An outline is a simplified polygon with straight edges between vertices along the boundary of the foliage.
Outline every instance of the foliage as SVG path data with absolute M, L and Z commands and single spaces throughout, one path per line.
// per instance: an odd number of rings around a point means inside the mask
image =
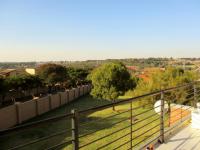
M 136 83 L 135 82 L 127 70 L 127 69 L 122 63 L 118 62 L 111 62 L 109 63 L 103 64 L 103 65 L 97 68 L 90 74 L 88 78 L 92 81 L 93 88 L 91 93 L 94 97 L 99 98 L 101 98 L 111 100 L 118 98 L 118 96 L 123 95 L 127 90 L 132 89 L 136 86 Z
M 87 77 L 90 71 L 89 69 L 81 69 L 71 68 L 67 68 L 67 73 L 69 78 L 68 82 L 68 86 L 71 87 L 75 87 L 79 85 L 81 85 L 87 83 L 88 83 Z
M 33 89 L 31 88 L 36 88 L 42 86 L 43 86 L 43 80 L 37 75 L 27 75 L 22 78 L 25 80 L 25 84 L 26 88 Z
M 5 95 L 8 90 L 8 88 L 6 84 L 5 79 L 0 77 L 0 95 Z
M 4 79 L 2 78 L 0 78 L 0 94 L 4 93 L 3 92 L 4 86 Z
M 198 79 L 198 75 L 195 72 L 191 71 L 186 71 L 180 68 L 173 68 L 169 67 L 171 68 L 166 68 L 166 70 L 164 71 L 158 71 L 154 73 L 151 75 L 149 80 L 147 81 L 145 81 L 141 79 L 138 82 L 137 86 L 134 91 L 129 92 L 128 94 L 132 96 L 136 96 L 151 92 L 172 87 L 173 87 L 187 83 L 189 83 Z M 186 89 L 184 90 L 177 90 L 173 92 L 170 92 L 165 95 L 167 95 L 169 99 L 164 98 L 167 100 L 172 99 L 172 98 L 176 100 L 176 103 L 181 103 L 184 101 L 187 94 L 187 92 L 186 91 L 190 89 Z M 146 102 L 144 103 L 154 103 L 155 99 L 146 98 Z M 156 98 L 159 99 L 160 97 Z
M 147 81 L 145 81 L 141 79 L 138 82 L 137 87 L 134 91 L 133 93 L 134 95 L 138 95 L 150 92 L 159 90 L 164 89 L 175 86 L 180 85 L 185 83 L 189 83 L 196 80 L 198 77 L 196 73 L 191 71 L 184 71 L 183 69 L 177 68 L 168 68 L 164 71 L 158 71 L 154 73 L 151 75 L 149 80 Z
M 17 91 L 21 92 L 22 90 L 26 90 L 35 88 L 39 87 L 43 85 L 42 80 L 38 77 L 40 76 L 24 75 L 22 76 L 17 76 L 9 77 L 5 79 L 5 83 L 9 90 L 10 91 Z
M 64 82 L 67 78 L 67 71 L 65 67 L 61 65 L 53 64 L 44 64 L 39 67 L 37 71 L 38 71 L 38 74 L 41 79 L 43 79 L 46 84 L 50 85 L 54 85 L 58 83 Z

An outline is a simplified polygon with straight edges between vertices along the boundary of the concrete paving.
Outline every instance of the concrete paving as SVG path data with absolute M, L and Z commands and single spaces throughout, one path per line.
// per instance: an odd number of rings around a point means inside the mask
M 186 127 L 169 139 L 163 144 L 159 145 L 156 149 L 157 150 L 200 150 L 200 129 L 193 129 L 190 124 L 189 126 Z

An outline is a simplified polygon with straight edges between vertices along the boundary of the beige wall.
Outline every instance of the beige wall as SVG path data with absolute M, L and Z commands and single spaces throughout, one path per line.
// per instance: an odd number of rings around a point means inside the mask
M 50 99 L 51 109 L 54 109 L 60 106 L 61 102 L 60 96 L 57 92 L 57 94 L 54 94 L 50 96 Z
M 50 97 L 49 96 L 45 96 L 45 97 L 40 98 L 36 100 L 37 102 L 37 111 L 38 115 L 42 114 L 49 111 L 50 109 L 50 99 L 49 101 Z
M 19 110 L 20 120 L 19 122 L 22 122 L 27 120 L 36 116 L 37 113 L 36 108 L 36 100 L 34 99 L 35 100 L 31 100 L 20 104 L 19 106 Z
M 83 96 L 84 92 L 84 89 L 82 85 L 80 88 L 79 86 L 80 90 L 80 96 Z
M 74 94 L 75 96 L 75 92 L 74 89 L 72 89 L 68 91 L 69 95 L 69 102 L 74 100 L 75 99 Z
M 60 94 L 61 101 L 61 105 L 63 105 L 67 103 L 68 101 L 68 91 L 64 91 L 66 92 L 62 92 L 58 93 Z
M 10 105 L 10 106 L 0 109 L 0 130 L 2 130 L 13 126 L 17 124 L 18 121 L 17 116 L 16 109 L 16 105 Z
M 80 96 L 79 92 L 79 88 L 74 88 L 75 93 L 75 97 L 76 99 Z

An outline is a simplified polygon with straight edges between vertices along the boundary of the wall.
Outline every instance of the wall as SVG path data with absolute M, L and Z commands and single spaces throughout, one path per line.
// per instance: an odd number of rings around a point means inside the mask
M 46 96 L 41 98 L 40 98 L 36 100 L 37 104 L 37 115 L 40 115 L 49 111 L 50 109 L 50 96 Z
M 62 92 L 58 93 L 60 94 L 61 101 L 61 105 L 63 105 L 67 103 L 68 103 L 69 99 L 68 96 L 69 98 L 68 93 L 68 91 L 64 91 L 66 92 Z
M 50 109 L 54 109 L 60 106 L 61 104 L 60 96 L 58 92 L 57 94 L 50 95 Z
M 79 86 L 80 92 L 80 96 L 83 96 L 84 92 L 84 87 L 82 85 L 80 88 Z
M 74 88 L 75 96 L 75 98 L 77 98 L 81 95 L 80 94 L 79 88 Z
M 0 130 L 8 128 L 13 126 L 17 124 L 18 123 L 17 112 L 16 105 L 10 105 L 10 106 L 0 109 Z
M 30 119 L 34 117 L 45 113 L 51 110 L 55 109 L 72 101 L 80 97 L 80 96 L 88 94 L 90 91 L 91 90 L 90 85 L 85 85 L 80 87 L 65 91 L 66 92 L 61 92 L 36 99 L 35 99 L 21 103 L 19 103 L 19 102 L 13 105 L 0 109 L 0 130 L 3 130 L 21 123 Z
M 69 102 L 74 100 L 75 98 L 75 91 L 76 90 L 72 89 L 68 91 L 69 95 Z
M 19 122 L 20 123 L 36 116 L 37 115 L 36 104 L 36 100 L 32 100 L 22 103 L 20 103 L 18 104 L 19 108 L 19 116 L 20 114 L 19 119 L 20 117 Z

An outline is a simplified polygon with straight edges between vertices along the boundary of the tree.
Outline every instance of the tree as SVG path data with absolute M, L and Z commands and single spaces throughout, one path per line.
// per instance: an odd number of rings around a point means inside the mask
M 49 87 L 50 88 L 49 91 L 52 92 L 51 88 L 53 85 L 53 87 L 57 84 L 62 85 L 63 82 L 66 81 L 67 77 L 67 71 L 65 67 L 61 65 L 53 64 L 44 64 L 39 67 L 37 71 L 38 71 L 38 74 L 40 78 L 44 80 L 44 81 Z
M 0 77 L 0 95 L 2 95 L 4 90 L 4 79 Z
M 92 82 L 93 88 L 91 92 L 92 96 L 96 97 L 97 98 L 107 99 L 110 100 L 114 102 L 120 95 L 124 95 L 124 93 L 130 89 L 133 89 L 136 85 L 135 81 L 133 79 L 127 69 L 122 63 L 118 62 L 111 62 L 104 64 L 93 71 L 92 72 L 89 76 L 89 78 Z M 113 105 L 113 110 L 115 110 L 114 106 Z
M 8 88 L 8 92 L 11 94 L 11 98 L 14 103 L 15 101 L 16 97 L 19 93 L 20 94 L 20 98 L 23 92 L 21 91 L 26 88 L 25 83 L 25 81 L 24 81 L 22 76 L 12 76 L 14 77 L 9 77 L 5 79 L 5 82 Z
M 69 78 L 68 83 L 68 87 L 73 87 L 87 83 L 88 83 L 87 77 L 90 71 L 89 69 L 81 69 L 71 68 L 67 68 L 67 73 Z
M 0 77 L 0 96 L 1 98 L 0 99 L 3 101 L 0 101 L 0 107 L 3 102 L 5 97 L 5 96 L 8 91 L 8 87 L 6 83 L 4 78 Z
M 32 89 L 36 88 L 38 92 L 38 88 L 42 86 L 43 86 L 43 82 L 41 78 L 40 79 L 38 75 L 26 75 L 24 76 L 23 77 L 24 83 L 23 81 L 24 85 L 23 83 L 23 89 L 25 90 L 29 90 L 29 92 L 33 90 Z M 31 92 L 32 97 L 36 96 L 34 94 L 34 91 L 33 93 Z
M 173 87 L 184 84 L 189 83 L 198 79 L 198 75 L 195 72 L 191 71 L 186 71 L 181 68 L 168 67 L 165 71 L 158 71 L 150 75 L 148 81 L 145 81 L 141 79 L 139 81 L 136 88 L 135 89 L 132 93 L 131 96 L 136 96 L 141 95 L 155 91 L 159 91 L 159 90 L 168 88 Z M 169 102 L 173 99 L 175 103 L 179 103 L 181 104 L 185 101 L 186 97 L 189 93 L 187 92 L 193 87 L 190 87 L 182 89 L 178 90 L 172 91 L 164 94 L 166 95 L 165 100 Z M 139 101 L 141 102 L 141 105 L 149 104 L 153 105 L 156 100 L 160 99 L 159 95 L 157 98 L 149 97 L 145 98 L 143 101 Z

